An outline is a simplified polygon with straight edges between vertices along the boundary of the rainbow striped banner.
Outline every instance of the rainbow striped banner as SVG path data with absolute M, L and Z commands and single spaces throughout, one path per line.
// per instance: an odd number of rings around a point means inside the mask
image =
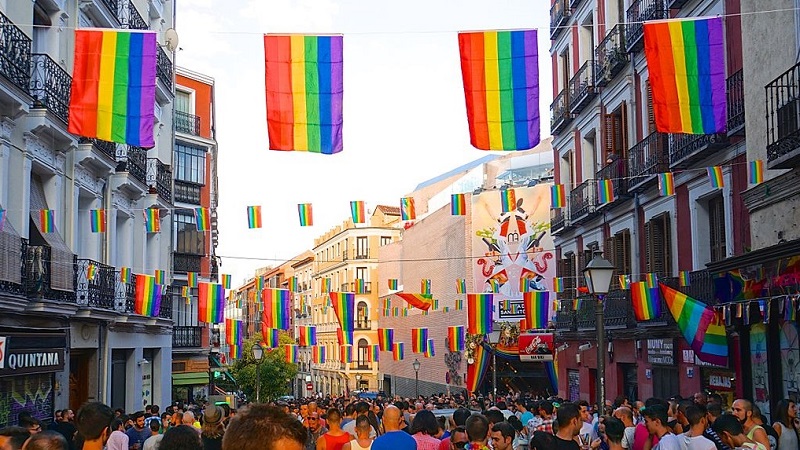
M 465 194 L 462 193 L 458 194 L 451 194 L 451 215 L 455 216 L 459 216 L 466 215 L 466 198 Z
M 368 354 L 369 362 L 379 362 L 380 358 L 380 351 L 381 351 L 378 344 L 374 344 L 370 345 L 370 350 Z
M 299 341 L 299 345 L 302 347 L 317 345 L 317 333 L 316 326 L 298 326 Z
M 95 209 L 90 211 L 90 224 L 92 233 L 105 233 L 107 225 L 106 214 L 105 209 Z M 2 229 L 0 226 L 0 230 Z
M 187 272 L 187 286 L 193 288 L 197 287 L 198 279 L 198 273 L 196 272 Z
M 463 310 L 464 306 L 464 300 L 462 299 L 456 299 L 455 302 L 455 310 L 459 311 Z
M 162 294 L 161 287 L 156 281 L 154 277 L 147 275 L 141 275 L 137 274 L 135 287 L 134 312 L 136 314 L 152 317 L 156 317 L 160 313 L 161 296 Z
M 690 285 L 690 272 L 688 271 L 679 271 L 679 286 L 682 287 L 686 287 Z
M 258 228 L 262 228 L 261 206 L 256 205 L 254 206 L 248 206 L 247 209 L 248 224 L 248 228 L 253 229 Z
M 671 196 L 675 194 L 674 175 L 670 172 L 665 173 L 658 173 L 658 186 L 659 192 L 661 196 Z
M 500 289 L 501 285 L 500 281 L 497 279 L 493 278 L 486 281 L 488 282 L 488 283 L 492 293 L 498 293 Z
M 491 31 L 463 32 L 458 34 L 463 82 L 471 143 L 475 148 L 486 150 L 524 150 L 532 148 L 538 144 L 540 139 L 539 84 L 537 30 Z
M 51 233 L 55 232 L 55 220 L 54 211 L 45 209 L 39 211 L 40 227 L 41 233 Z
M 723 174 L 721 166 L 714 166 L 712 167 L 708 167 L 707 171 L 710 183 L 712 188 L 724 188 L 724 181 Z
M 666 303 L 682 334 L 700 360 L 709 363 L 722 366 L 728 366 L 728 346 L 727 337 L 724 325 L 715 311 L 707 305 L 661 283 L 660 288 Z
M 764 182 L 764 161 L 759 159 L 748 162 L 748 176 L 749 184 L 756 185 Z
M 225 320 L 226 336 L 226 343 L 229 345 L 236 345 L 242 343 L 244 334 L 243 323 L 241 320 L 227 319 Z
M 232 276 L 229 274 L 221 274 L 220 277 L 220 281 L 224 288 L 227 289 L 231 289 L 231 284 Z
M 515 190 L 511 188 L 506 189 L 502 189 L 500 192 L 501 207 L 502 213 L 506 213 L 512 211 L 516 209 L 517 200 L 516 199 Z
M 523 303 L 525 314 L 525 319 L 528 329 L 546 329 L 548 325 L 549 314 L 550 310 L 550 303 L 549 292 L 542 291 L 523 292 Z
M 157 269 L 154 272 L 155 283 L 159 285 L 163 285 L 167 284 L 166 281 L 166 274 L 165 270 L 161 270 Z
M 391 328 L 378 328 L 378 340 L 381 351 L 391 351 L 394 340 L 394 330 Z
M 656 273 L 646 273 L 645 276 L 645 282 L 647 283 L 647 287 L 649 288 L 653 288 L 657 287 L 658 282 L 658 278 Z
M 330 293 L 331 291 L 332 278 L 324 278 L 322 279 L 321 280 L 321 289 L 322 293 Z
M 456 280 L 456 293 L 459 294 L 465 294 L 467 290 L 466 283 L 466 279 L 462 278 Z
M 322 345 L 318 345 L 313 347 L 312 348 L 312 362 L 316 364 L 326 364 L 326 347 Z
M 530 292 L 532 289 L 530 282 L 530 279 L 529 279 L 524 276 L 522 276 L 519 281 L 520 285 L 519 288 L 520 292 Z
M 353 345 L 343 345 L 339 347 L 340 353 L 339 361 L 348 364 L 353 362 Z
M 156 233 L 160 232 L 160 210 L 155 208 L 148 208 L 143 210 L 146 233 Z
M 329 295 L 330 300 L 342 330 L 350 332 L 354 331 L 354 309 L 355 293 L 335 292 L 331 292 Z
M 366 223 L 366 210 L 364 201 L 350 201 L 351 216 L 354 223 Z
M 121 267 L 120 270 L 120 282 L 128 284 L 131 280 L 131 269 L 128 267 Z
M 469 392 L 476 392 L 486 374 L 489 364 L 490 359 L 489 354 L 485 349 L 483 345 L 477 345 L 473 351 L 473 363 L 467 365 L 466 388 Z
M 422 279 L 421 282 L 420 292 L 425 295 L 430 295 L 431 291 L 431 280 L 429 279 Z
M 186 300 L 190 300 L 191 294 L 190 289 L 192 289 L 188 286 L 182 286 L 181 289 L 181 295 L 182 297 L 188 299 Z
M 269 328 L 263 327 L 262 330 L 263 345 L 268 348 L 273 349 L 278 347 L 279 343 L 279 330 L 276 328 Z
M 278 289 L 271 288 L 265 289 L 261 292 L 262 303 L 265 307 L 262 316 L 262 320 L 265 328 L 275 328 L 284 330 L 288 330 L 290 325 L 290 304 L 291 300 L 289 291 L 285 289 Z
M 415 205 L 413 197 L 403 197 L 400 202 L 401 216 L 401 220 L 405 221 L 414 220 L 416 219 Z
M 330 36 L 300 35 L 271 35 L 264 35 L 267 114 L 269 145 L 270 150 L 282 150 L 305 151 L 323 154 L 334 154 L 342 151 L 343 95 L 343 37 L 339 35 Z
M 447 333 L 447 347 L 450 352 L 461 352 L 465 350 L 465 328 L 462 324 L 458 326 L 449 326 Z
M 313 220 L 312 203 L 302 203 L 298 205 L 298 212 L 299 216 L 300 226 L 313 226 Z
M 471 293 L 467 295 L 467 304 L 468 320 L 467 325 L 469 334 L 487 334 L 492 332 L 493 328 L 492 314 L 493 298 L 493 293 Z
M 404 343 L 400 342 L 395 342 L 393 345 L 392 349 L 393 359 L 395 361 L 399 361 L 404 359 Z
M 428 328 L 411 328 L 411 345 L 413 353 L 421 353 L 424 351 L 425 347 L 428 337 Z
M 295 293 L 299 292 L 299 285 L 297 276 L 293 276 L 288 279 L 288 289 L 290 293 Z
M 0 209 L 0 232 L 2 232 L 4 227 L 5 222 L 7 213 L 6 214 L 6 210 L 2 209 Z
M 435 349 L 434 340 L 432 339 L 427 339 L 423 355 L 426 358 L 430 358 L 435 356 Z
M 602 205 L 604 204 L 613 203 L 615 199 L 613 184 L 613 180 L 607 179 L 601 179 L 603 180 L 598 180 L 597 185 L 598 204 Z
M 75 45 L 69 110 L 68 131 L 77 135 L 146 148 L 155 147 L 154 132 L 155 116 L 154 112 L 156 83 L 157 41 L 155 32 L 134 30 L 82 29 L 75 31 Z
M 439 300 L 437 299 L 433 299 L 433 303 L 432 308 L 434 310 L 438 310 L 439 308 Z M 424 311 L 427 312 L 429 311 Z
M 630 275 L 619 275 L 618 278 L 621 290 L 626 290 L 630 288 Z
M 296 364 L 298 359 L 298 347 L 293 344 L 284 344 L 284 354 L 286 363 Z
M 405 300 L 408 304 L 421 310 L 428 310 L 432 305 L 432 296 L 429 294 L 416 294 L 410 293 L 398 292 L 394 294 Z
M 566 207 L 566 192 L 565 185 L 561 184 L 555 184 L 551 186 L 551 208 L 562 208 Z
M 555 277 L 554 279 L 553 277 L 553 291 L 557 293 L 560 293 L 564 291 L 563 278 L 559 277 Z
M 87 276 L 87 280 L 91 281 L 95 279 L 97 272 L 97 266 L 93 264 L 88 264 L 87 267 L 87 273 L 86 271 Z
M 573 311 L 577 311 L 581 309 L 583 302 L 584 301 L 580 298 L 574 298 L 572 302 Z
M 241 358 L 242 351 L 240 343 L 236 345 L 233 345 L 229 347 L 229 357 L 232 359 L 237 359 Z
M 658 294 L 658 288 L 649 287 L 646 282 L 635 282 L 631 284 L 631 295 L 635 318 L 638 321 L 646 321 L 655 319 L 661 315 L 660 300 Z
M 391 290 L 398 290 L 398 279 L 388 279 L 388 289 Z
M 344 331 L 339 327 L 336 331 L 337 337 L 337 341 L 339 345 L 354 345 L 354 331 Z
M 365 294 L 366 292 L 366 287 L 365 280 L 360 278 L 355 280 L 355 292 L 358 294 Z
M 197 231 L 207 231 L 211 230 L 211 217 L 209 208 L 199 207 L 194 209 L 194 214 L 196 222 L 196 227 Z
M 198 290 L 198 321 L 206 323 L 222 323 L 224 319 L 224 312 L 225 292 L 222 284 L 206 283 L 199 283 Z
M 265 281 L 263 277 L 264 276 L 256 276 L 254 280 L 254 284 L 256 292 L 258 293 L 262 292 L 265 287 Z

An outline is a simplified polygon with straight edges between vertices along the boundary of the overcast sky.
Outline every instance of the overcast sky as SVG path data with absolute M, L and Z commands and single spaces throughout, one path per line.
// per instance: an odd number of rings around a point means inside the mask
M 176 26 L 180 39 L 177 64 L 216 79 L 216 128 L 219 147 L 219 216 L 221 272 L 232 274 L 235 288 L 259 267 L 278 264 L 313 246 L 313 239 L 349 217 L 349 200 L 366 200 L 369 210 L 378 204 L 399 205 L 399 199 L 423 181 L 487 154 L 470 147 L 459 59 L 457 32 L 471 30 L 539 28 L 542 139 L 549 135 L 549 105 L 552 100 L 551 73 L 547 51 L 549 44 L 549 0 L 232 0 L 178 0 Z M 264 82 L 263 33 L 344 33 L 344 152 L 334 155 L 268 151 Z M 262 204 L 264 229 L 247 229 L 246 206 Z M 300 228 L 296 205 L 307 202 L 314 204 L 314 227 Z

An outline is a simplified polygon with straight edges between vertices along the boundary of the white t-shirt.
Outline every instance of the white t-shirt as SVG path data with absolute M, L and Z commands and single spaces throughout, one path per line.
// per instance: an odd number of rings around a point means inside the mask
M 701 435 L 691 437 L 685 434 L 683 435 L 687 450 L 716 450 L 716 446 L 714 442 Z
M 157 450 L 159 447 L 162 440 L 164 436 L 163 434 L 157 434 L 159 435 L 154 435 L 145 440 L 143 447 L 143 450 Z
M 587 422 L 583 422 L 580 430 L 580 434 L 583 435 L 588 434 L 590 438 L 590 442 L 592 442 L 599 437 L 598 436 L 596 429 L 592 424 Z
M 349 433 L 354 439 L 357 439 L 356 432 L 356 420 L 352 420 L 346 424 L 342 428 L 342 430 Z M 370 439 L 374 439 L 378 436 L 374 428 L 375 427 L 370 427 Z
M 683 438 L 679 437 L 672 433 L 667 433 L 659 439 L 658 444 L 652 450 L 687 450 L 686 444 Z
M 621 444 L 623 448 L 628 449 L 632 449 L 633 447 L 635 435 L 636 427 L 635 426 L 631 427 L 627 427 L 625 428 Z

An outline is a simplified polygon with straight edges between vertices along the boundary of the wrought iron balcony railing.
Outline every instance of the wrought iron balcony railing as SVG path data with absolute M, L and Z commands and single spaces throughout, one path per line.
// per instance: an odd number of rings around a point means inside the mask
M 105 5 L 109 12 L 115 19 L 119 20 L 120 4 L 119 6 L 120 0 L 101 0 L 101 3 Z
M 162 319 L 172 320 L 173 310 L 173 291 L 171 285 L 163 285 L 162 288 L 162 295 L 158 317 Z
M 745 112 L 744 89 L 743 70 L 739 70 L 727 79 L 727 108 L 728 112 L 727 123 L 727 132 L 728 136 L 739 135 L 744 135 L 745 131 Z
M 595 179 L 589 179 L 576 186 L 570 193 L 570 222 L 574 224 L 591 215 L 595 212 L 597 204 L 597 184 Z
M 595 83 L 597 87 L 602 87 L 607 85 L 617 75 L 623 71 L 630 59 L 625 44 L 625 40 L 624 25 L 620 24 L 612 28 L 605 37 L 595 49 L 596 66 L 595 75 Z
M 369 259 L 370 257 L 370 250 L 368 249 L 360 249 L 362 250 L 357 249 L 355 253 L 355 258 L 353 259 Z
M 157 55 L 157 77 L 167 88 L 171 93 L 173 88 L 173 63 L 164 51 L 159 45 Z
M 26 256 L 25 261 L 26 267 L 25 271 L 26 275 L 25 283 L 27 296 L 31 299 L 44 299 L 64 303 L 76 304 L 76 293 L 73 289 L 69 291 L 54 289 L 51 284 L 52 276 L 52 251 L 50 246 L 38 246 L 28 245 L 26 249 Z M 73 286 L 77 285 L 77 279 L 76 258 L 73 256 L 72 278 Z
M 92 146 L 96 149 L 101 153 L 107 156 L 112 160 L 115 160 L 116 156 L 117 143 L 110 142 L 98 139 L 90 139 Z
M 555 39 L 565 27 L 564 25 L 568 22 L 571 14 L 571 11 L 567 4 L 567 0 L 555 0 L 550 10 L 550 36 L 551 40 Z
M 556 135 L 565 129 L 568 124 L 572 121 L 572 117 L 569 111 L 569 93 L 568 89 L 563 89 L 556 97 L 550 107 L 551 117 L 551 134 Z
M 727 134 L 722 133 L 718 134 L 669 134 L 670 152 L 670 166 L 673 168 L 684 168 L 690 166 L 693 161 L 701 159 L 709 154 L 709 153 L 726 146 L 728 142 Z
M 115 310 L 115 268 L 89 259 L 77 259 L 77 266 L 78 273 L 77 282 L 77 305 L 110 310 Z M 90 278 L 89 267 L 93 267 L 94 277 Z
M 371 323 L 370 319 L 364 318 L 360 318 L 355 321 L 355 329 L 360 330 L 367 330 L 371 329 Z
M 769 168 L 780 169 L 786 169 L 795 167 L 800 159 L 800 63 L 798 63 L 771 82 L 766 87 L 767 135 L 767 155 Z
M 201 191 L 202 185 L 191 183 L 176 179 L 174 182 L 174 198 L 175 202 L 179 202 L 190 203 L 198 205 L 201 203 Z
M 574 310 L 568 309 L 559 309 L 556 313 L 556 318 L 555 327 L 557 331 L 576 331 L 576 315 Z
M 204 347 L 202 340 L 202 335 L 203 327 L 197 326 L 173 326 L 173 340 L 172 344 L 173 348 L 195 348 Z
M 583 64 L 569 82 L 570 89 L 569 100 L 569 110 L 571 114 L 578 114 L 596 97 L 599 91 L 595 85 L 595 61 L 589 60 Z
M 669 157 L 668 152 L 669 146 L 667 134 L 655 132 L 649 135 L 630 149 L 628 158 L 629 182 L 628 187 L 630 191 L 634 191 L 643 187 L 648 183 L 654 180 L 656 174 L 668 171 L 668 165 Z
M 68 120 L 68 114 L 71 86 L 71 77 L 62 67 L 46 54 L 31 54 L 30 94 L 34 102 L 34 107 L 42 107 L 46 108 L 66 124 Z
M 713 277 L 709 271 L 705 269 L 689 272 L 689 284 L 686 286 L 680 286 L 678 277 L 669 277 L 659 278 L 659 282 L 671 287 L 687 295 L 688 296 L 712 306 L 717 305 L 717 301 Z
M 173 272 L 177 273 L 198 272 L 202 272 L 202 255 L 189 254 L 183 253 L 173 253 Z
M 628 52 L 632 52 L 639 51 L 643 46 L 643 25 L 645 21 L 664 19 L 669 18 L 669 10 L 664 2 L 667 0 L 633 0 L 626 14 L 627 20 L 625 38 L 626 47 Z
M 0 74 L 10 81 L 11 83 L 25 92 L 29 92 L 31 73 L 31 49 L 32 43 L 31 39 L 24 34 L 22 30 L 13 23 L 7 16 L 0 12 Z
M 128 172 L 134 178 L 147 185 L 147 152 L 143 148 L 127 145 L 129 146 L 119 146 L 117 150 L 117 172 Z
M 627 198 L 628 196 L 628 161 L 618 157 L 598 171 L 596 175 L 598 180 L 611 179 L 613 182 L 614 203 L 618 202 Z M 607 204 L 603 205 L 599 205 L 598 208 L 602 206 L 608 206 L 611 204 Z
M 668 0 L 668 7 L 671 9 L 679 9 L 685 5 L 689 0 Z
M 200 116 L 194 115 L 180 111 L 175 111 L 174 120 L 176 131 L 199 136 L 201 127 L 201 120 Z
M 128 28 L 130 29 L 145 30 L 149 29 L 149 25 L 143 18 L 135 6 L 133 1 L 129 1 L 129 9 Z
M 156 158 L 147 158 L 147 183 L 151 193 L 157 193 L 162 199 L 168 203 L 172 203 L 172 172 L 168 166 Z
M 556 234 L 561 231 L 565 228 L 567 214 L 566 211 L 566 206 L 561 208 L 557 208 L 551 209 L 551 233 Z

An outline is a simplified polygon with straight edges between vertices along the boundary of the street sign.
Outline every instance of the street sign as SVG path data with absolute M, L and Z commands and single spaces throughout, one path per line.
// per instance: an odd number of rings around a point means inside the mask
M 313 389 L 313 384 L 311 382 L 307 382 L 309 383 L 306 383 L 306 388 L 308 391 L 312 391 Z

